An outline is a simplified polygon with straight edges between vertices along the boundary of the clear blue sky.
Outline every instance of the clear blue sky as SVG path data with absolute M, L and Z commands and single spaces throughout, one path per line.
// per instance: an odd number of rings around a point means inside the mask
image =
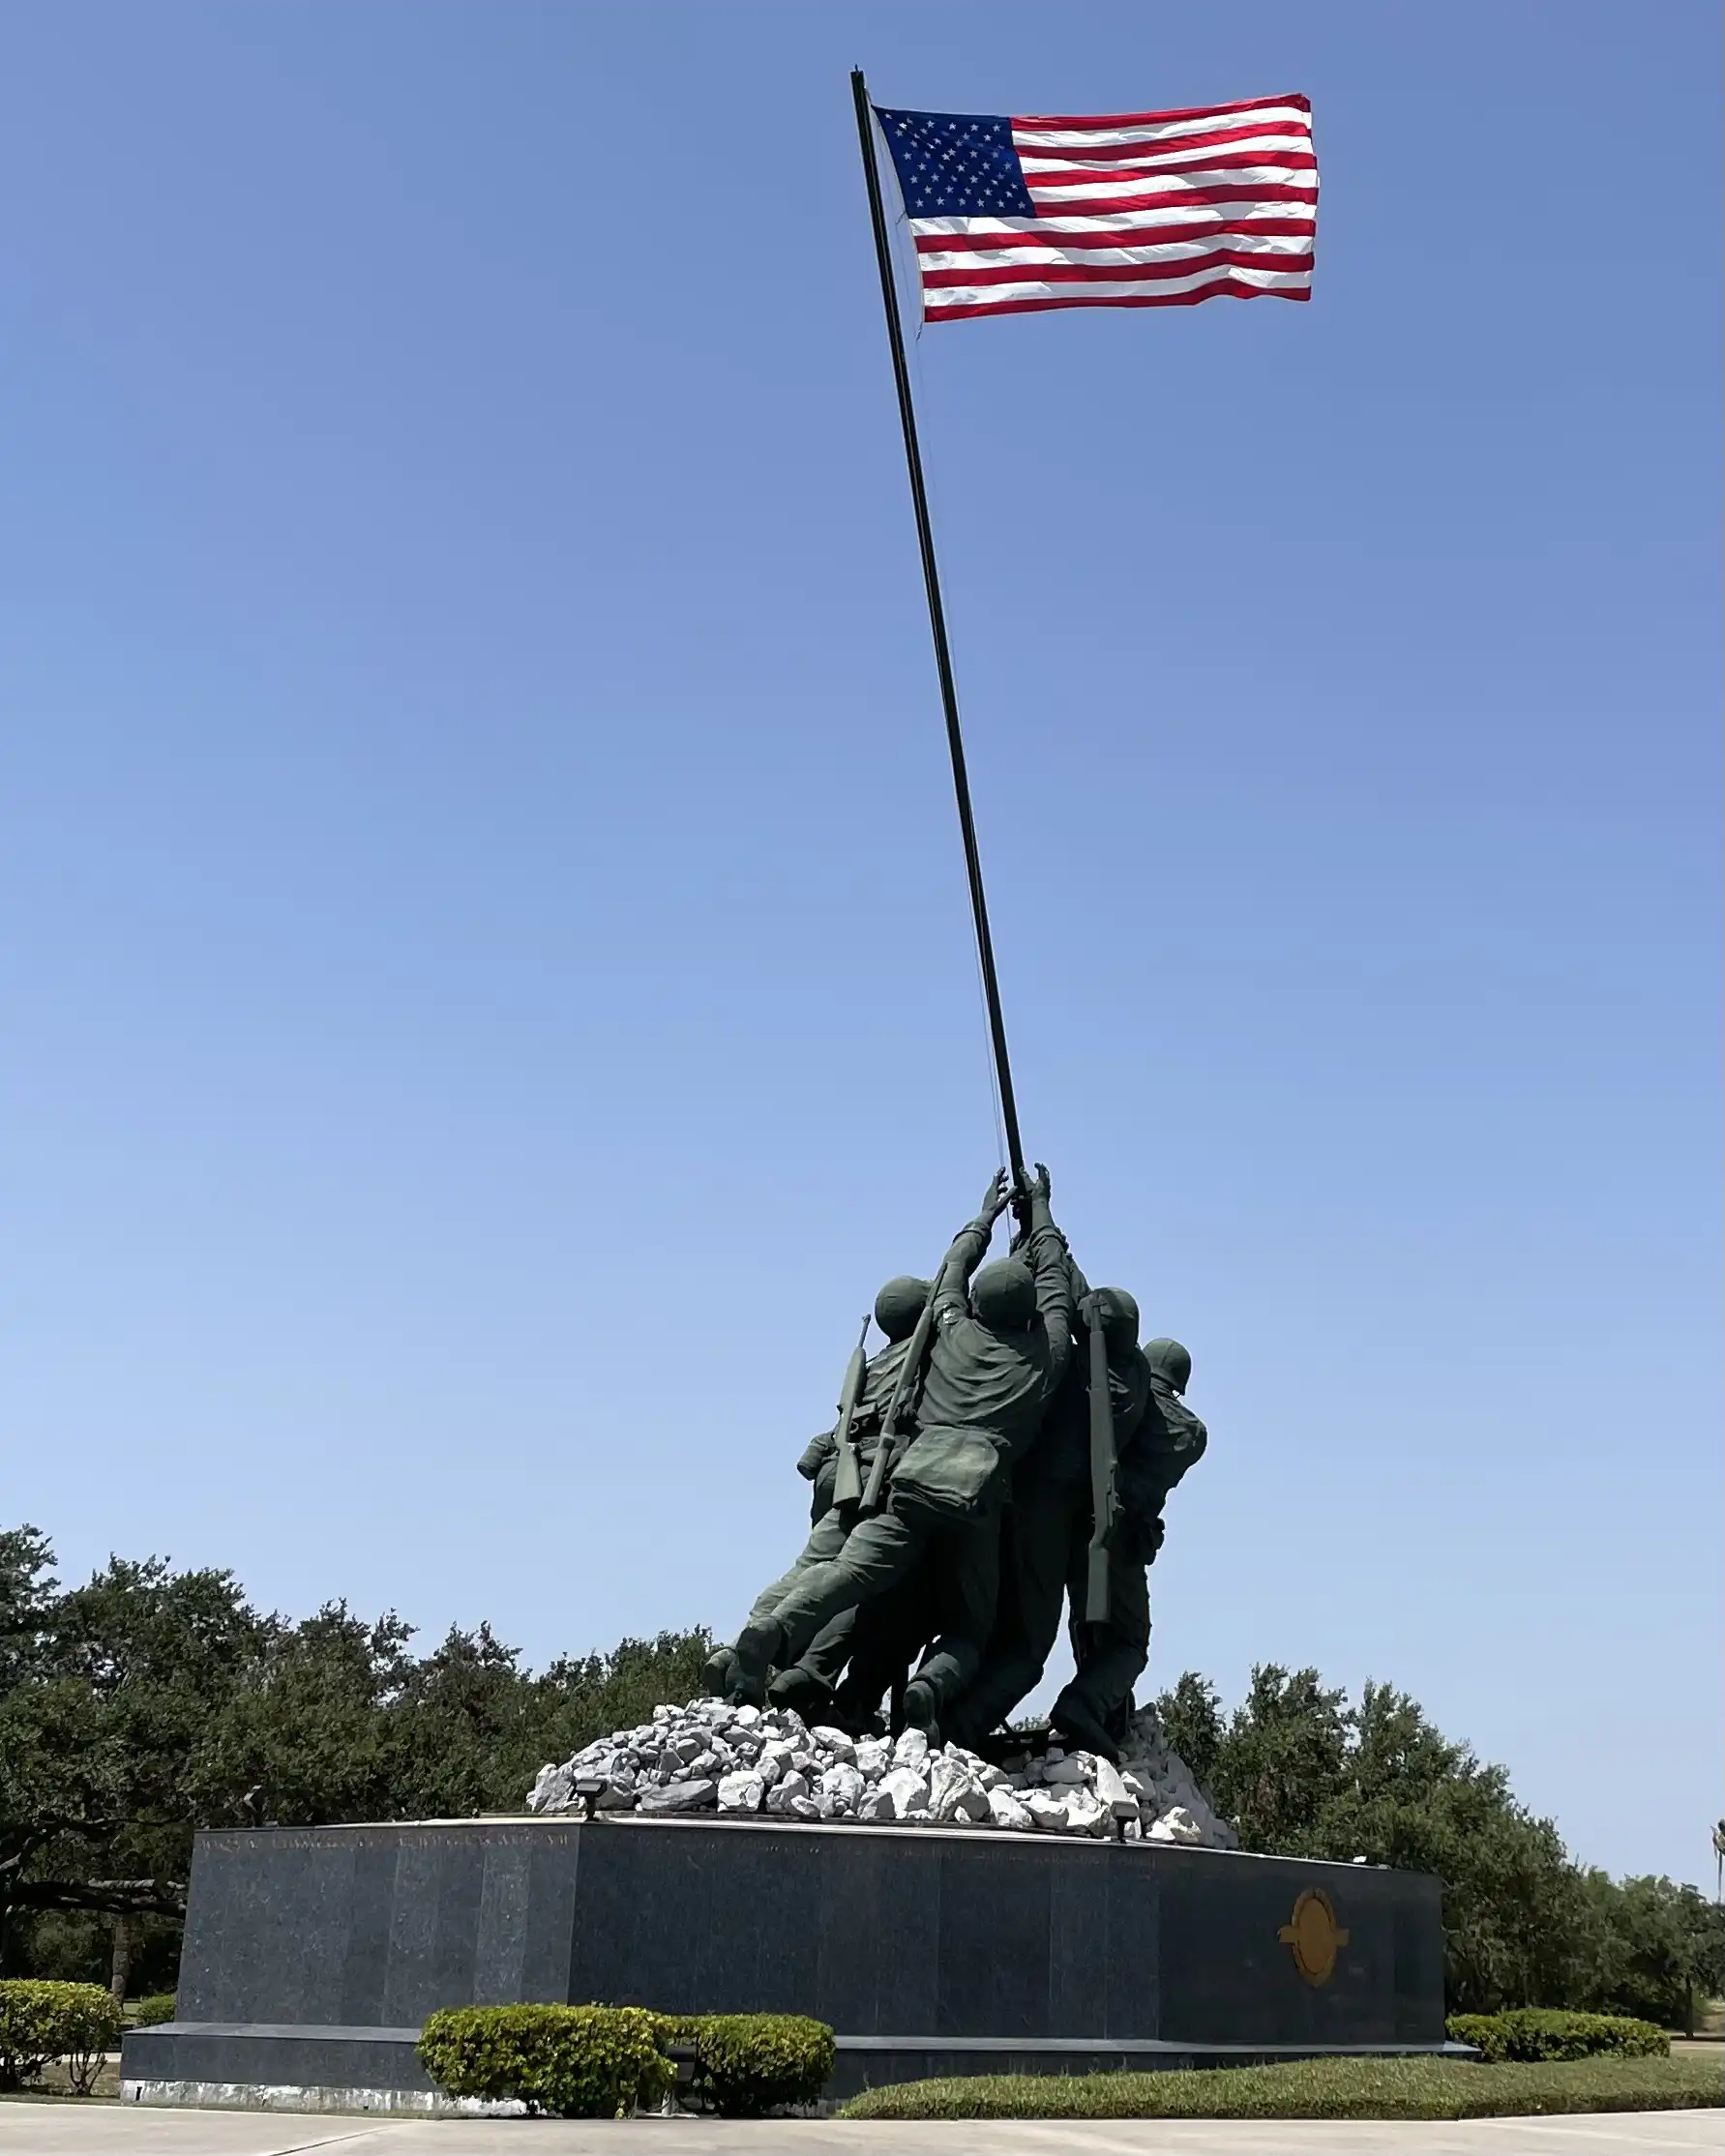
M 846 78 L 857 60 L 887 103 L 981 111 L 1116 109 L 1309 91 L 1324 182 L 1314 303 L 1035 316 L 931 331 L 916 363 L 1024 1121 L 1083 1262 L 1191 1344 L 1211 1453 L 1170 1507 L 1152 1674 L 1198 1667 L 1236 1697 L 1255 1659 L 1396 1681 L 1482 1750 L 1591 1861 L 1708 1879 L 1720 1793 L 1718 13 L 1703 5 L 1444 8 L 116 6 L 13 9 L 0 93 L 3 797 L 6 1513 L 50 1530 L 70 1577 L 119 1551 L 231 1566 L 266 1605 L 396 1607 L 431 1634 L 487 1616 L 535 1662 L 669 1625 L 732 1626 L 801 1533 L 796 1451 L 829 1414 L 857 1316 L 883 1275 L 933 1264 L 995 1160 L 978 994 Z

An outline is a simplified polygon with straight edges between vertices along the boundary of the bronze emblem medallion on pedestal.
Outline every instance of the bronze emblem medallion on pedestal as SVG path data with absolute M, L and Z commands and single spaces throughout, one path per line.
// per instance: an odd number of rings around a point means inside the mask
M 1350 1942 L 1350 1933 L 1336 1925 L 1334 1905 L 1323 1889 L 1308 1889 L 1300 1894 L 1294 1904 L 1290 1922 L 1279 1929 L 1278 1939 L 1292 1948 L 1295 1964 L 1303 1981 L 1319 1987 L 1328 1982 L 1334 1971 L 1337 1951 Z

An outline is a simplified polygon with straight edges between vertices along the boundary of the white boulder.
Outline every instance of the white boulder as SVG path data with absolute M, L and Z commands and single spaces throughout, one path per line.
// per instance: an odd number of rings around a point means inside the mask
M 638 1808 L 641 1813 L 654 1815 L 684 1812 L 707 1808 L 715 1802 L 718 1785 L 705 1778 L 649 1789 L 640 1796 Z
M 930 1787 L 928 1779 L 913 1766 L 899 1765 L 882 1777 L 879 1787 L 882 1792 L 890 1794 L 898 1818 L 928 1816 L 930 1800 Z
M 1067 1826 L 1069 1831 L 1093 1835 L 1106 1834 L 1112 1821 L 1112 1813 L 1090 1789 L 1082 1787 L 1071 1789 L 1066 1798 Z
M 1065 1831 L 1068 1824 L 1067 1805 L 1064 1797 L 1053 1791 L 1033 1787 L 1025 1793 L 1024 1804 L 1035 1828 L 1053 1832 Z
M 1105 1758 L 1097 1757 L 1095 1769 L 1095 1793 L 1098 1801 L 1108 1808 L 1111 1816 L 1119 1819 L 1137 1818 L 1141 1816 L 1140 1798 L 1129 1790 L 1124 1778 L 1114 1764 Z
M 919 1728 L 907 1728 L 899 1734 L 892 1747 L 892 1759 L 895 1767 L 919 1768 L 928 1757 L 931 1747 L 926 1733 Z
M 1012 1789 L 1001 1783 L 987 1790 L 987 1800 L 992 1819 L 996 1826 L 1018 1830 L 1033 1830 L 1037 1823 L 1026 1805 Z
M 829 1767 L 820 1776 L 817 1787 L 819 1796 L 834 1798 L 843 1813 L 853 1813 L 861 1799 L 865 1786 L 862 1776 L 853 1764 L 841 1761 Z
M 930 1808 L 937 1819 L 946 1822 L 959 1820 L 980 1821 L 991 1816 L 986 1793 L 967 1764 L 950 1753 L 933 1755 L 930 1764 Z

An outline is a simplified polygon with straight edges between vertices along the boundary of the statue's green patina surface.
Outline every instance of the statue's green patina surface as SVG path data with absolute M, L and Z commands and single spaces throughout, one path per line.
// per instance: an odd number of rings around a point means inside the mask
M 709 1689 L 737 1702 L 793 1705 L 807 1719 L 861 1732 L 887 1716 L 974 1748 L 980 1747 L 1039 1682 L 1067 1606 L 1076 1672 L 1050 1711 L 1055 1728 L 1086 1749 L 1113 1758 L 1134 1710 L 1133 1686 L 1147 1664 L 1150 1625 L 1146 1572 L 1162 1544 L 1166 1497 L 1205 1448 L 1205 1427 L 1183 1401 L 1192 1367 L 1187 1349 L 1166 1337 L 1139 1346 L 1139 1305 L 1123 1288 L 1089 1289 L 1052 1216 L 1048 1171 L 1040 1167 L 1016 1195 L 999 1172 L 932 1283 L 902 1275 L 879 1289 L 874 1314 L 888 1343 L 876 1355 L 852 1357 L 836 1425 L 810 1442 L 797 1465 L 813 1486 L 811 1533 L 791 1567 L 758 1596 L 740 1635 L 708 1664 Z M 985 1263 L 996 1224 L 1010 1203 L 1019 1225 L 1010 1255 Z

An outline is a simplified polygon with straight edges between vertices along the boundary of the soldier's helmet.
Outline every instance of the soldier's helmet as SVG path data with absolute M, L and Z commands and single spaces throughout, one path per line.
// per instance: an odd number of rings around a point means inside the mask
M 896 1276 L 881 1286 L 875 1300 L 874 1313 L 877 1324 L 890 1342 L 905 1340 L 914 1329 L 933 1287 L 930 1282 L 911 1276 Z
M 1115 1358 L 1122 1357 L 1137 1345 L 1140 1321 L 1140 1307 L 1129 1291 L 1116 1287 L 1108 1287 L 1097 1291 L 1108 1352 Z
M 1146 1343 L 1144 1351 L 1152 1373 L 1166 1381 L 1175 1392 L 1183 1393 L 1189 1383 L 1191 1373 L 1191 1356 L 1186 1347 L 1175 1339 L 1159 1338 Z
M 1010 1257 L 985 1264 L 975 1275 L 970 1285 L 970 1304 L 977 1320 L 994 1331 L 1021 1331 L 1028 1328 L 1036 1314 L 1035 1284 L 1030 1270 L 1021 1259 Z

